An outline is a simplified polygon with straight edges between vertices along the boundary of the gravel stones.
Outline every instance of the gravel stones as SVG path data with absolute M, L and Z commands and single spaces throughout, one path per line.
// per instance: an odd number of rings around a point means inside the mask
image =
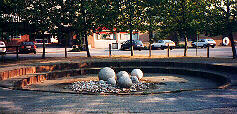
M 102 68 L 99 73 L 99 80 L 103 80 L 106 81 L 110 78 L 115 78 L 115 74 L 114 70 L 108 67 L 104 67 L 106 68 Z
M 131 76 L 136 76 L 140 81 L 143 77 L 143 72 L 139 69 L 133 69 L 131 73 Z
M 99 73 L 99 81 L 95 81 L 83 82 L 85 81 L 79 82 L 75 82 L 72 87 L 73 90 L 79 92 L 83 92 L 102 93 L 117 93 L 122 91 L 125 92 L 135 92 L 138 90 L 142 90 L 147 89 L 150 87 L 146 85 L 148 84 L 138 82 L 143 76 L 143 72 L 139 69 L 134 69 L 131 73 L 132 76 L 130 78 L 130 75 L 125 71 L 121 71 L 117 73 L 117 77 L 115 80 L 115 74 L 114 70 L 108 67 L 104 67 L 106 68 L 102 68 Z
M 83 93 L 87 94 L 92 93 L 96 94 L 111 93 L 117 93 L 115 94 L 124 93 L 137 92 L 144 91 L 151 88 L 153 89 L 157 89 L 158 88 L 160 84 L 158 83 L 140 83 L 142 82 L 131 84 L 133 85 L 129 87 L 131 88 L 122 88 L 118 86 L 112 85 L 105 81 L 103 82 L 105 83 L 101 83 L 101 79 L 100 81 L 82 81 L 74 82 L 71 87 L 72 90 L 78 93 Z M 125 76 L 124 78 L 126 78 Z M 122 77 L 121 79 L 123 79 Z
M 104 80 L 99 80 L 98 84 L 99 83 L 100 84 L 104 84 L 105 83 Z
M 117 91 L 116 89 L 118 89 L 114 86 L 112 86 L 112 85 L 105 82 L 106 83 L 100 83 L 100 81 L 77 81 L 79 82 L 74 82 L 71 88 L 72 88 L 72 90 L 77 92 L 80 93 L 85 93 L 83 92 L 90 93 L 113 93 Z

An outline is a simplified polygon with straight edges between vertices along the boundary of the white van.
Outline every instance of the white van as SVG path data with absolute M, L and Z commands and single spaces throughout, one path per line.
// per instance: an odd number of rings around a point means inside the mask
M 5 54 L 6 52 L 6 46 L 4 42 L 2 41 L 0 41 L 0 54 Z

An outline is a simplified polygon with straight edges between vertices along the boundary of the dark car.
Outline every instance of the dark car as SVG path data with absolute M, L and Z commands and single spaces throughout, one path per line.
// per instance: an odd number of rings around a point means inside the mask
M 32 53 L 36 54 L 36 46 L 34 42 L 22 42 L 20 46 L 19 53 Z
M 137 40 L 132 40 L 132 44 L 134 49 L 136 49 L 140 50 L 144 48 L 144 46 L 142 42 L 143 41 Z M 123 42 L 121 46 L 121 50 L 131 49 L 130 48 L 130 40 L 126 40 L 128 41 Z

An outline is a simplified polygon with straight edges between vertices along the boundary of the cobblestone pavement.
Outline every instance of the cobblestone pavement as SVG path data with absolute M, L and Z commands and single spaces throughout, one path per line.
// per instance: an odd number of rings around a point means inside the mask
M 155 113 L 160 112 L 183 113 L 201 113 L 199 114 L 208 113 L 226 113 L 233 114 L 237 112 L 237 89 L 225 89 L 194 91 L 190 91 L 177 93 L 161 94 L 153 95 L 131 96 L 118 96 L 110 95 L 106 96 L 100 95 L 86 95 L 54 93 L 43 92 L 29 91 L 11 90 L 0 88 L 0 113 L 18 112 L 19 113 L 30 113 L 34 112 L 39 113 L 39 112 L 68 113 L 76 113 L 80 112 L 85 113 Z

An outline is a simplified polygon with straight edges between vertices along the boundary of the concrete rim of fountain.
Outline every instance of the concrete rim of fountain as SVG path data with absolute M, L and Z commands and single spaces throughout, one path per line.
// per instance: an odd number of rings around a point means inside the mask
M 98 73 L 98 70 L 103 66 L 108 66 L 113 68 L 117 71 L 126 69 L 126 70 L 130 71 L 135 68 L 140 68 L 146 73 L 148 72 L 153 73 L 157 73 L 157 69 L 159 69 L 159 73 L 176 74 L 184 75 L 190 73 L 196 76 L 199 76 L 220 82 L 220 86 L 213 88 L 207 88 L 210 89 L 216 89 L 228 87 L 231 83 L 230 79 L 227 74 L 222 72 L 227 72 L 225 68 L 218 65 L 209 64 L 193 63 L 166 62 L 155 62 L 139 61 L 137 62 L 133 61 L 127 62 L 129 61 L 114 62 L 110 61 L 108 62 L 91 62 L 69 63 L 48 63 L 32 66 L 34 65 L 30 65 L 20 68 L 12 69 L 0 73 L 0 81 L 4 81 L 8 80 L 9 84 L 1 83 L 1 86 L 13 89 L 30 90 L 33 90 L 29 88 L 26 88 L 30 86 L 30 85 L 43 82 L 44 80 L 48 80 L 57 79 L 61 77 L 72 77 L 76 75 L 80 75 L 94 73 Z M 154 92 L 150 92 L 130 93 L 116 94 L 119 95 L 143 95 L 152 94 L 169 93 L 185 91 L 189 91 L 202 90 L 202 89 L 185 89 L 181 90 L 169 91 Z M 207 73 L 209 77 L 202 76 L 203 73 Z M 47 92 L 59 92 L 61 91 L 45 91 Z M 72 93 L 74 92 L 60 92 L 62 93 Z M 43 91 L 45 90 L 34 90 L 37 91 Z M 222 69 L 221 72 L 217 70 Z M 207 71 L 202 71 L 204 69 Z M 8 79 L 13 79 L 9 81 Z M 89 94 L 91 93 L 86 93 Z

